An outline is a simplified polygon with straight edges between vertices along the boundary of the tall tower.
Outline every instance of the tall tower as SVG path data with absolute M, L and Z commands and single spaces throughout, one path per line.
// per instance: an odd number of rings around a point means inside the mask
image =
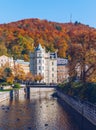
M 39 43 L 38 45 L 35 49 L 33 54 L 32 52 L 30 55 L 30 71 L 31 71 L 33 75 L 39 75 L 39 74 L 43 76 L 44 78 L 44 53 L 45 51 Z M 41 81 L 44 82 L 44 79 Z
M 38 45 L 35 49 L 33 53 L 30 54 L 30 71 L 31 71 L 33 75 L 39 75 L 39 74 L 43 76 L 44 77 L 42 81 L 40 82 L 49 83 L 57 83 L 57 53 L 52 53 L 48 52 L 48 54 L 45 50 L 45 48 L 41 48 L 43 47 L 39 44 Z
M 70 23 L 72 23 L 72 14 L 70 14 Z
M 41 45 L 39 44 L 35 49 L 35 57 L 36 67 L 35 65 L 36 69 L 35 67 L 36 73 L 37 74 L 42 74 L 40 75 L 44 76 L 44 52 L 45 52 Z

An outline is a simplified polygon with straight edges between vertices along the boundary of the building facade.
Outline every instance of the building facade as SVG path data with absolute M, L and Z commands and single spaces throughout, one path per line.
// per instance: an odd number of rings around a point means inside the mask
M 13 69 L 15 65 L 19 65 L 21 67 L 25 74 L 28 74 L 26 73 L 30 72 L 29 62 L 25 62 L 25 61 L 20 59 L 14 60 L 13 61 L 13 57 L 10 57 L 3 55 L 1 56 L 0 57 L 0 67 L 3 67 L 5 65 L 11 68 L 12 69 Z
M 25 74 L 29 73 L 30 71 L 29 62 L 25 62 L 24 60 L 18 59 L 14 61 L 15 65 L 19 65 L 23 70 Z
M 8 66 L 12 68 L 14 64 L 13 57 L 10 57 L 3 55 L 1 56 L 0 57 L 0 67 L 2 67 L 6 64 L 8 64 Z
M 33 75 L 39 75 L 39 74 L 43 76 L 43 78 L 41 82 L 44 83 L 57 83 L 57 53 L 46 52 L 45 48 L 41 48 L 43 47 L 39 44 L 35 49 L 33 53 L 30 54 L 30 71 L 31 71 Z
M 68 74 L 68 65 L 67 67 L 68 63 L 68 59 L 58 58 L 57 59 L 57 81 L 58 83 L 62 83 L 63 81 L 68 79 L 69 75 Z

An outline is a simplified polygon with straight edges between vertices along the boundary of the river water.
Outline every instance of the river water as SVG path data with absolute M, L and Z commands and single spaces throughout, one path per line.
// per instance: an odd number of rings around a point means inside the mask
M 62 104 L 62 101 L 60 99 L 54 98 L 51 96 L 54 91 L 50 92 L 42 92 L 38 91 L 40 92 L 30 92 L 29 96 L 23 93 L 19 95 L 18 95 L 12 100 L 7 100 L 3 102 L 0 103 L 0 130 L 96 130 L 95 127 L 90 126 L 90 124 L 85 121 L 86 127 L 84 124 L 84 119 L 82 118 L 77 115 L 71 114 L 75 112 L 68 109 L 70 108 L 63 102 Z M 78 122 L 77 123 L 77 119 L 74 118 L 76 117 L 78 118 Z M 79 120 L 80 117 L 80 121 Z

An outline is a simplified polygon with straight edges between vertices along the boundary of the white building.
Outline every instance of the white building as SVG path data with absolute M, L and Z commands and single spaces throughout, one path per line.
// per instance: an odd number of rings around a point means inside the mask
M 14 61 L 15 63 L 15 65 L 19 65 L 23 70 L 26 75 L 29 71 L 30 73 L 29 62 L 25 62 L 24 60 L 18 59 Z
M 3 55 L 1 56 L 0 57 L 0 67 L 3 67 L 4 65 L 8 65 L 9 67 L 13 69 L 14 67 L 14 65 L 20 65 L 20 66 L 24 71 L 26 75 L 29 71 L 30 72 L 29 66 L 29 62 L 25 62 L 25 61 L 20 59 L 14 60 L 13 61 L 13 57 L 10 57 Z
M 3 55 L 1 56 L 0 57 L 0 67 L 2 67 L 6 64 L 7 64 L 11 67 L 13 67 L 14 64 L 13 57 L 10 57 Z
M 45 48 L 41 48 L 43 47 L 39 44 L 35 49 L 33 53 L 30 54 L 30 71 L 31 71 L 33 75 L 39 75 L 39 74 L 43 76 L 44 77 L 42 81 L 40 82 L 49 83 L 57 83 L 57 53 L 52 53 L 48 52 L 48 54 L 45 50 Z

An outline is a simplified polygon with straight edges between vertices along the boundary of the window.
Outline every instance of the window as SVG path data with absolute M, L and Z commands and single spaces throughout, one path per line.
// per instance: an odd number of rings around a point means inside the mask
M 52 74 L 52 77 L 54 77 L 54 74 Z
M 52 71 L 54 71 L 54 68 L 52 68 Z
M 41 54 L 39 54 L 39 57 L 41 57 Z
M 41 70 L 41 66 L 39 66 L 39 70 Z
M 39 63 L 41 63 L 41 60 L 39 58 Z
M 54 65 L 54 62 L 52 62 L 52 65 Z
M 52 83 L 54 83 L 54 80 L 52 80 Z
M 37 57 L 41 57 L 41 53 L 39 53 L 38 52 Z

